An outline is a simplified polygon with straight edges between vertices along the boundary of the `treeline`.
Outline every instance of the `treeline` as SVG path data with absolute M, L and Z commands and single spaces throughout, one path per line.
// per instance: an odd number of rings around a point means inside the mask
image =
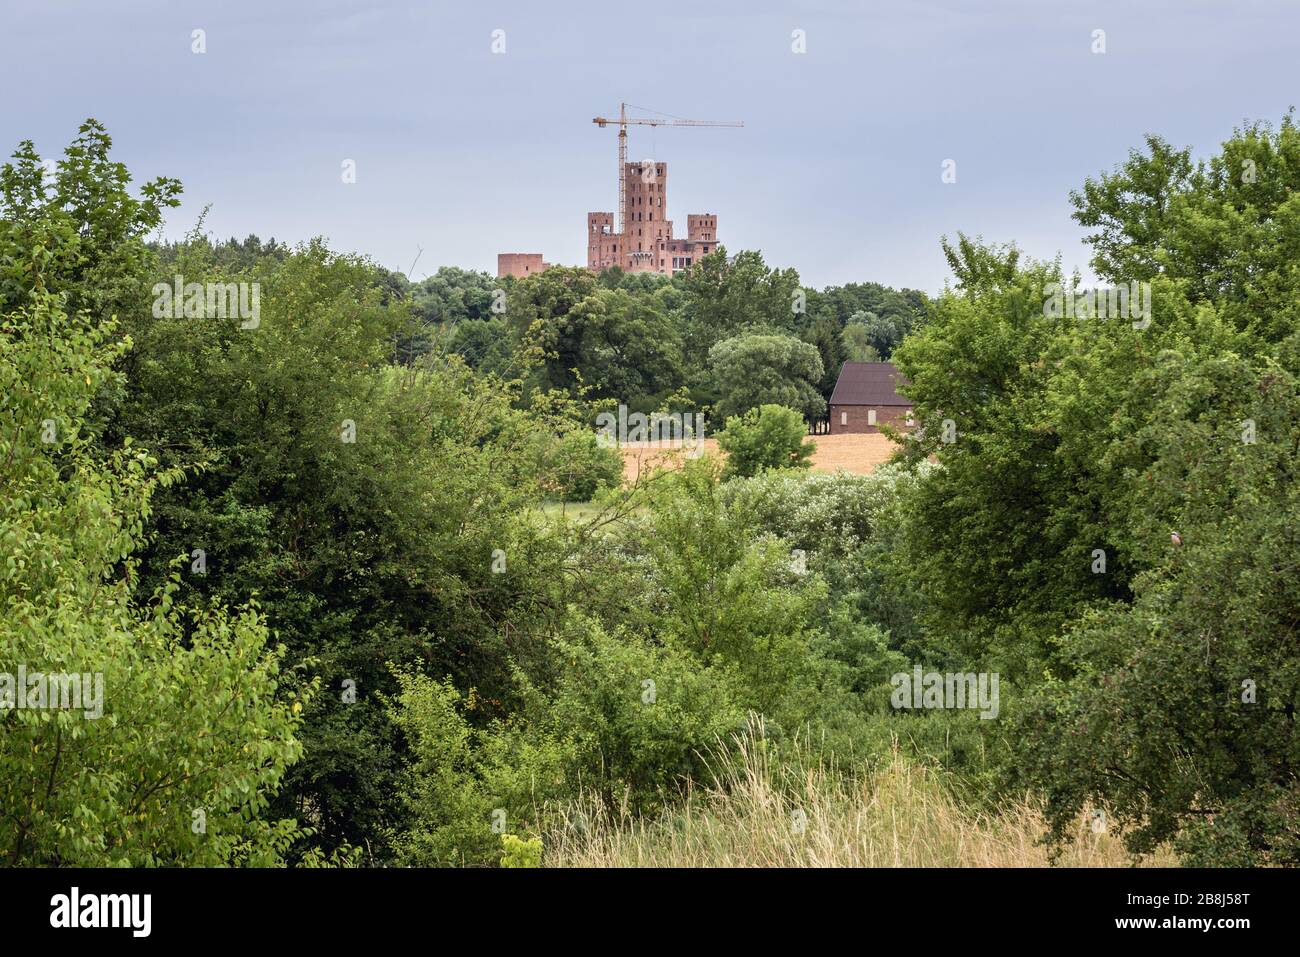
M 457 353 L 476 371 L 508 378 L 517 375 L 527 351 L 541 349 L 545 361 L 531 371 L 528 386 L 625 404 L 631 411 L 647 413 L 669 408 L 707 411 L 720 428 L 726 418 L 770 401 L 797 409 L 809 420 L 823 417 L 842 362 L 885 360 L 924 314 L 927 298 L 920 292 L 864 283 L 815 290 L 803 288 L 796 270 L 769 268 L 759 252 L 745 251 L 730 257 L 722 248 L 689 272 L 669 278 L 651 274 L 625 274 L 616 267 L 597 276 L 582 268 L 556 268 L 519 282 L 445 266 L 421 281 L 402 286 L 420 330 L 400 351 L 406 362 L 437 348 Z
M 558 269 L 514 283 L 446 269 L 418 285 L 324 244 L 146 242 L 181 188 L 164 179 L 133 189 L 101 126 L 88 121 L 51 179 L 29 143 L 0 172 L 0 453 L 3 487 L 0 670 L 103 674 L 103 717 L 62 708 L 10 707 L 0 713 L 0 853 L 12 864 L 464 864 L 543 863 L 551 836 L 580 841 L 594 808 L 669 814 L 690 782 L 713 780 L 732 748 L 784 765 L 826 760 L 852 774 L 906 760 L 944 767 L 965 802 L 1037 794 L 1060 846 L 1089 808 L 1140 853 L 1171 842 L 1188 863 L 1296 864 L 1297 577 L 1297 275 L 1293 268 L 1300 139 L 1289 115 L 1278 128 L 1247 126 L 1204 164 L 1158 140 L 1072 197 L 1107 282 L 1150 285 L 1150 313 L 1097 318 L 1095 306 L 1056 314 L 1050 289 L 1084 293 L 1056 265 L 963 237 L 946 246 L 955 281 L 936 301 L 868 285 L 813 292 L 754 253 L 711 257 L 676 279 Z M 893 463 L 866 477 L 809 475 L 796 466 L 757 471 L 703 457 L 677 471 L 622 485 L 616 454 L 594 442 L 594 415 L 616 401 L 645 412 L 687 402 L 749 417 L 728 428 L 734 449 L 763 444 L 765 425 L 786 433 L 826 399 L 826 366 L 863 328 L 858 358 L 889 355 L 910 378 L 918 425 Z M 996 707 L 898 706 L 898 674 L 999 675 Z M 256 284 L 258 309 L 209 314 L 207 289 Z M 157 288 L 180 277 L 205 299 L 160 309 Z M 595 498 L 576 519 L 545 505 L 557 498 Z

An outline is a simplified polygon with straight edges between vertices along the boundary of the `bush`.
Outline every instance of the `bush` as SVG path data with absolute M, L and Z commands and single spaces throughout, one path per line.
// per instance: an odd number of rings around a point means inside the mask
M 564 434 L 546 453 L 544 468 L 556 493 L 566 502 L 590 501 L 600 487 L 615 487 L 622 478 L 622 457 L 616 449 L 600 445 L 596 435 L 587 431 L 575 430 Z
M 746 480 L 726 483 L 720 490 L 723 501 L 747 515 L 764 531 L 781 536 L 793 546 L 826 558 L 841 558 L 852 554 L 878 536 L 892 535 L 899 489 L 914 480 L 912 474 L 897 466 L 882 466 L 868 475 L 857 475 L 846 472 L 831 474 L 806 474 L 785 470 L 765 473 Z
M 292 820 L 266 819 L 267 802 L 302 749 L 296 737 L 308 688 L 284 688 L 281 651 L 271 648 L 268 624 L 256 608 L 181 607 L 177 573 L 151 597 L 140 589 L 136 564 L 127 557 L 141 543 L 155 490 L 177 478 L 127 438 L 102 461 L 92 455 L 85 433 L 88 406 L 97 388 L 113 386 L 112 363 L 126 348 L 107 345 L 115 329 L 62 311 L 63 298 L 41 293 L 30 308 L 8 314 L 0 325 L 0 393 L 6 397 L 0 420 L 0 442 L 8 463 L 0 479 L 0 539 L 7 543 L 0 569 L 0 855 L 14 866 L 270 866 L 301 833 Z M 56 703 L 36 676 L 69 676 Z M 16 686 L 13 675 L 26 669 L 28 687 Z
M 501 827 L 538 826 L 537 811 L 565 791 L 566 759 L 561 749 L 541 725 L 531 728 L 495 721 L 482 728 L 473 727 L 468 718 L 481 707 L 476 691 L 461 694 L 449 680 L 437 681 L 423 675 L 398 673 L 399 695 L 387 703 L 391 719 L 407 739 L 412 755 L 403 792 L 411 823 L 405 831 L 391 836 L 399 864 L 408 866 L 493 865 L 500 861 L 502 850 Z
M 659 805 L 666 796 L 674 795 L 686 778 L 699 778 L 706 772 L 701 755 L 744 724 L 746 713 L 736 681 L 723 664 L 704 666 L 684 651 L 651 643 L 625 634 L 609 635 L 593 622 L 582 637 L 557 644 L 564 667 L 547 719 L 552 729 L 573 744 L 570 782 L 594 789 L 610 807 L 627 801 L 637 810 Z
M 807 468 L 811 465 L 810 458 L 815 446 L 803 441 L 807 430 L 802 416 L 797 412 L 781 406 L 767 404 L 739 416 L 728 417 L 725 429 L 717 435 L 719 445 L 728 455 L 726 475 L 752 476 L 765 469 Z
M 513 834 L 502 833 L 502 845 L 501 868 L 537 868 L 541 867 L 542 849 L 541 838 L 535 837 L 523 839 Z

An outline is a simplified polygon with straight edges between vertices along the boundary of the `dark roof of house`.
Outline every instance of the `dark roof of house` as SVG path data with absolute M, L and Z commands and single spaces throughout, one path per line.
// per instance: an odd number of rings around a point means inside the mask
M 913 406 L 910 400 L 898 394 L 896 387 L 906 385 L 907 379 L 889 362 L 868 363 L 845 362 L 841 370 L 830 401 L 834 405 Z

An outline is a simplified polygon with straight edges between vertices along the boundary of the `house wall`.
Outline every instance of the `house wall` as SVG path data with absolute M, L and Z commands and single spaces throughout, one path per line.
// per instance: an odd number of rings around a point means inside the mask
M 851 405 L 830 405 L 830 434 L 848 434 L 879 433 L 881 425 L 887 424 L 902 431 L 907 428 L 907 418 L 912 406 L 873 406 Z M 876 425 L 868 424 L 868 411 L 873 408 L 876 412 Z M 841 413 L 847 413 L 847 423 L 841 426 Z

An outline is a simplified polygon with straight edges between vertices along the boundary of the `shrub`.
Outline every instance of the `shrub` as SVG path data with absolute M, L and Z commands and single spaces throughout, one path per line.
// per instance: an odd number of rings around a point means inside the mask
M 558 746 L 541 725 L 531 728 L 495 721 L 478 729 L 468 719 L 480 707 L 476 692 L 460 693 L 449 680 L 436 681 L 424 675 L 397 673 L 401 693 L 387 703 L 391 719 L 407 739 L 412 754 L 402 795 L 411 815 L 408 829 L 391 837 L 400 864 L 414 866 L 493 865 L 501 856 L 500 827 L 537 824 L 536 811 L 565 790 L 565 763 Z
M 537 868 L 541 867 L 542 849 L 542 840 L 537 837 L 523 839 L 511 833 L 502 833 L 502 845 L 501 868 Z
M 765 469 L 807 468 L 811 465 L 810 458 L 815 446 L 804 441 L 807 429 L 802 417 L 798 412 L 781 406 L 768 404 L 741 415 L 727 418 L 725 429 L 717 435 L 720 448 L 728 453 L 727 475 L 752 476 Z
M 660 646 L 626 634 L 608 635 L 592 621 L 582 637 L 558 643 L 563 668 L 548 716 L 549 727 L 573 743 L 570 783 L 591 788 L 612 806 L 626 800 L 636 809 L 659 805 L 664 798 L 675 794 L 684 779 L 700 777 L 705 771 L 700 754 L 744 724 L 746 713 L 736 681 L 724 665 L 702 665 L 688 654 L 671 646 Z
M 614 487 L 620 482 L 622 475 L 622 457 L 616 449 L 600 445 L 597 435 L 583 430 L 573 430 L 564 435 L 546 452 L 544 470 L 550 478 L 553 489 L 566 502 L 590 501 L 600 487 Z
M 262 817 L 286 769 L 302 752 L 297 738 L 303 698 L 279 686 L 282 652 L 270 649 L 268 625 L 257 609 L 183 608 L 177 600 L 179 575 L 174 574 L 156 594 L 141 593 L 136 564 L 128 558 L 142 540 L 154 491 L 177 478 L 127 438 L 101 462 L 90 451 L 85 422 L 92 395 L 117 380 L 109 366 L 126 348 L 104 345 L 115 330 L 63 312 L 62 298 L 38 292 L 31 307 L 8 314 L 0 325 L 0 446 L 8 465 L 0 476 L 0 539 L 6 543 L 0 581 L 0 857 L 17 866 L 219 866 L 280 864 L 285 847 L 301 833 L 292 821 Z M 81 699 L 65 684 L 58 704 L 26 697 L 37 674 L 77 676 Z M 16 686 L 12 676 L 26 668 L 28 687 Z

